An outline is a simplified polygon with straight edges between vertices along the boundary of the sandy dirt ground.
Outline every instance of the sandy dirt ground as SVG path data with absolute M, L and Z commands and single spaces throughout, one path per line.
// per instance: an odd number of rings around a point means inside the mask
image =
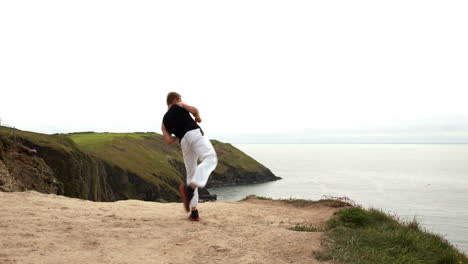
M 0 192 L 0 263 L 203 263 L 321 263 L 314 258 L 313 252 L 320 249 L 320 232 L 298 232 L 287 229 L 297 224 L 309 224 L 320 225 L 330 218 L 337 209 L 320 204 L 302 208 L 298 208 L 282 202 L 252 199 L 236 202 L 213 202 L 203 203 L 199 207 L 201 222 L 190 222 L 181 203 L 161 203 L 130 200 L 104 203 L 70 198 L 51 194 L 43 194 L 33 191 L 25 192 Z

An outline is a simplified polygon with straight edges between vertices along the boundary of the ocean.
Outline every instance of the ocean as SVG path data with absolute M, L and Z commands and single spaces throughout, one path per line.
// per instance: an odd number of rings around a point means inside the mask
M 425 230 L 441 235 L 462 251 L 468 254 L 468 144 L 233 144 L 238 148 L 266 166 L 276 175 L 284 178 L 279 181 L 252 185 L 225 187 L 209 189 L 211 193 L 218 194 L 218 200 L 239 200 L 250 194 L 274 198 L 296 198 L 317 200 L 326 196 L 347 197 L 366 208 L 374 207 L 407 220 L 417 219 Z

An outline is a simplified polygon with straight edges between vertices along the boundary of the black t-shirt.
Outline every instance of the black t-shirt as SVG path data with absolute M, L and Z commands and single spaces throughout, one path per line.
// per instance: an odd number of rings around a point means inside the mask
M 181 140 L 186 133 L 191 130 L 196 129 L 200 127 L 190 115 L 190 113 L 184 108 L 174 103 L 166 113 L 163 118 L 163 123 L 169 133 L 173 134 Z

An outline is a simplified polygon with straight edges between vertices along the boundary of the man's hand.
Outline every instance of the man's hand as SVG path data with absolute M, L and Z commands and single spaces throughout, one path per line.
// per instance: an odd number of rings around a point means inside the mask
M 167 144 L 170 145 L 178 141 L 178 138 L 174 136 L 171 136 L 170 138 L 170 142 Z
M 195 116 L 195 120 L 197 123 L 201 123 L 202 121 L 203 120 L 199 117 L 201 116 Z
M 170 134 L 165 127 L 164 124 L 162 124 L 161 129 L 163 133 L 163 137 L 167 145 L 170 145 L 178 141 L 178 138 L 170 135 Z

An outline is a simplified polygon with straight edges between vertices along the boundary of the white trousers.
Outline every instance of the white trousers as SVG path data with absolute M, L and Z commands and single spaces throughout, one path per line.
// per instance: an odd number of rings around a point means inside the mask
M 194 196 L 190 202 L 190 207 L 196 207 L 198 204 L 198 187 L 203 188 L 206 184 L 211 173 L 216 167 L 218 162 L 216 153 L 211 143 L 207 137 L 203 135 L 200 129 L 194 129 L 186 133 L 180 142 L 182 151 L 187 174 L 187 180 L 186 178 L 187 185 L 194 184 L 198 186 L 194 192 Z M 201 163 L 197 163 L 199 159 Z

